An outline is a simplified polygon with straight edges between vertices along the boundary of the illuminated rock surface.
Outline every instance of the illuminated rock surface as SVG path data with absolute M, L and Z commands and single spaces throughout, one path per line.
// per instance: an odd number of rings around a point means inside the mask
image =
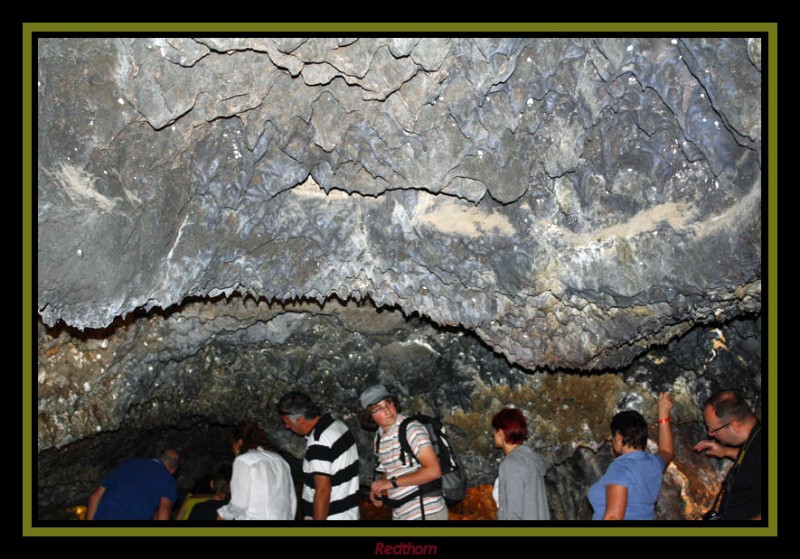
M 585 491 L 608 464 L 607 423 L 618 408 L 633 407 L 653 421 L 657 391 L 668 388 L 675 394 L 679 454 L 667 477 L 658 513 L 664 518 L 695 517 L 710 499 L 703 485 L 719 476 L 710 461 L 692 456 L 691 446 L 702 434 L 699 404 L 715 389 L 731 386 L 743 390 L 756 408 L 761 408 L 761 43 L 744 39 L 227 39 L 39 39 L 38 66 L 38 401 L 39 505 L 42 510 L 78 505 L 107 470 L 123 457 L 153 453 L 163 443 L 180 447 L 185 457 L 181 486 L 229 457 L 225 429 L 248 416 L 263 423 L 282 452 L 299 457 L 303 441 L 282 430 L 273 412 L 277 397 L 293 387 L 309 391 L 352 426 L 365 459 L 361 474 L 368 477 L 370 437 L 358 424 L 357 394 L 369 383 L 384 382 L 398 391 L 408 409 L 442 415 L 458 441 L 474 486 L 493 482 L 500 454 L 490 446 L 488 421 L 499 408 L 513 403 L 530 414 L 533 446 L 548 460 L 551 504 L 556 518 L 586 518 Z

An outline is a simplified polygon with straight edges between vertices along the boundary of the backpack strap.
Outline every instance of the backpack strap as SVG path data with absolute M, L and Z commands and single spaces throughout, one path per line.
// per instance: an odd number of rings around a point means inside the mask
M 410 457 L 410 463 L 413 463 L 414 460 L 419 461 L 409 443 L 407 434 L 409 422 L 417 419 L 417 416 L 411 416 L 405 418 L 401 423 L 399 427 L 398 437 L 400 445 L 400 457 L 401 461 L 405 466 L 406 462 L 406 456 Z

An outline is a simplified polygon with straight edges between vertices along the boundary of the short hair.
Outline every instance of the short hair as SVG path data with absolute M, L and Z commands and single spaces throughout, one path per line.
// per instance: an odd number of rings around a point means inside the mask
M 723 421 L 742 421 L 754 415 L 752 411 L 740 393 L 733 390 L 724 390 L 712 395 L 705 403 L 703 408 L 711 406 L 718 418 Z
M 493 416 L 491 423 L 493 429 L 503 431 L 507 443 L 516 444 L 523 444 L 528 437 L 527 422 L 521 410 L 514 408 L 505 408 Z
M 168 449 L 163 451 L 159 459 L 170 469 L 177 470 L 180 461 L 179 454 L 174 449 Z
M 632 410 L 628 410 L 617 413 L 612 419 L 611 424 L 611 431 L 612 435 L 621 434 L 623 444 L 638 450 L 645 450 L 648 438 L 648 431 L 647 424 L 643 416 L 639 412 Z
M 321 409 L 307 394 L 297 391 L 293 391 L 284 395 L 279 401 L 277 407 L 279 415 L 286 416 L 301 416 L 309 420 L 313 419 L 321 415 Z
M 242 440 L 243 444 L 240 450 L 240 454 L 260 446 L 266 449 L 270 448 L 268 437 L 266 432 L 253 421 L 246 421 L 234 429 L 232 435 L 232 441 Z
M 213 479 L 213 487 L 216 494 L 224 496 L 225 499 L 230 499 L 231 494 L 230 489 L 230 480 L 232 476 L 232 467 L 229 463 L 225 465 L 221 466 L 214 472 Z

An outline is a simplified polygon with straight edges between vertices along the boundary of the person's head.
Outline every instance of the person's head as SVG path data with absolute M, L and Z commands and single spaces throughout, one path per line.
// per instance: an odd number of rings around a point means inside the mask
M 523 444 L 528 436 L 527 422 L 521 410 L 513 408 L 505 408 L 493 416 L 491 423 L 493 431 L 494 444 L 498 448 L 503 448 L 503 444 L 512 445 L 516 445 Z
M 294 433 L 301 436 L 305 436 L 309 434 L 316 424 L 321 414 L 321 409 L 309 396 L 304 393 L 296 391 L 292 391 L 284 395 L 279 401 L 277 406 L 278 412 L 285 427 Z
M 190 494 L 195 495 L 207 494 L 211 491 L 213 478 L 213 473 L 207 473 L 197 478 L 191 487 L 189 491 Z
M 704 418 L 707 434 L 725 445 L 738 446 L 744 443 L 750 435 L 750 431 L 757 421 L 752 411 L 740 393 L 732 390 L 723 390 L 711 396 L 704 404 Z
M 628 410 L 617 413 L 612 419 L 611 423 L 612 445 L 612 449 L 615 455 L 621 454 L 624 448 L 631 450 L 645 450 L 647 445 L 648 433 L 647 424 L 643 416 L 638 412 L 632 410 Z
M 177 471 L 180 461 L 179 453 L 173 449 L 166 449 L 161 455 L 159 459 L 165 466 L 172 475 Z
M 232 466 L 228 464 L 219 467 L 214 474 L 211 482 L 211 486 L 214 491 L 217 498 L 225 500 L 229 500 L 231 495 L 230 492 L 230 481 L 232 474 Z
M 374 385 L 365 389 L 361 394 L 359 398 L 360 403 L 365 415 L 372 421 L 383 429 L 386 430 L 394 424 L 397 418 L 397 408 L 395 400 L 383 385 Z
M 231 435 L 231 445 L 234 455 L 237 456 L 250 450 L 260 447 L 267 449 L 269 448 L 269 442 L 266 432 L 254 422 L 250 421 L 246 421 L 236 428 Z

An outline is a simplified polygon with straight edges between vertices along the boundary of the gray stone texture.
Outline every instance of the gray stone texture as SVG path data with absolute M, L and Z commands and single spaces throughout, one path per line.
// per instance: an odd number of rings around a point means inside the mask
M 652 39 L 236 39 L 40 39 L 38 89 L 38 309 L 46 325 L 61 321 L 78 328 L 101 328 L 137 309 L 167 308 L 189 297 L 237 292 L 281 300 L 354 296 L 472 330 L 512 361 L 528 367 L 600 368 L 623 365 L 653 343 L 664 343 L 697 324 L 759 311 L 761 262 L 760 69 L 752 61 L 756 49 L 745 39 L 684 40 Z

